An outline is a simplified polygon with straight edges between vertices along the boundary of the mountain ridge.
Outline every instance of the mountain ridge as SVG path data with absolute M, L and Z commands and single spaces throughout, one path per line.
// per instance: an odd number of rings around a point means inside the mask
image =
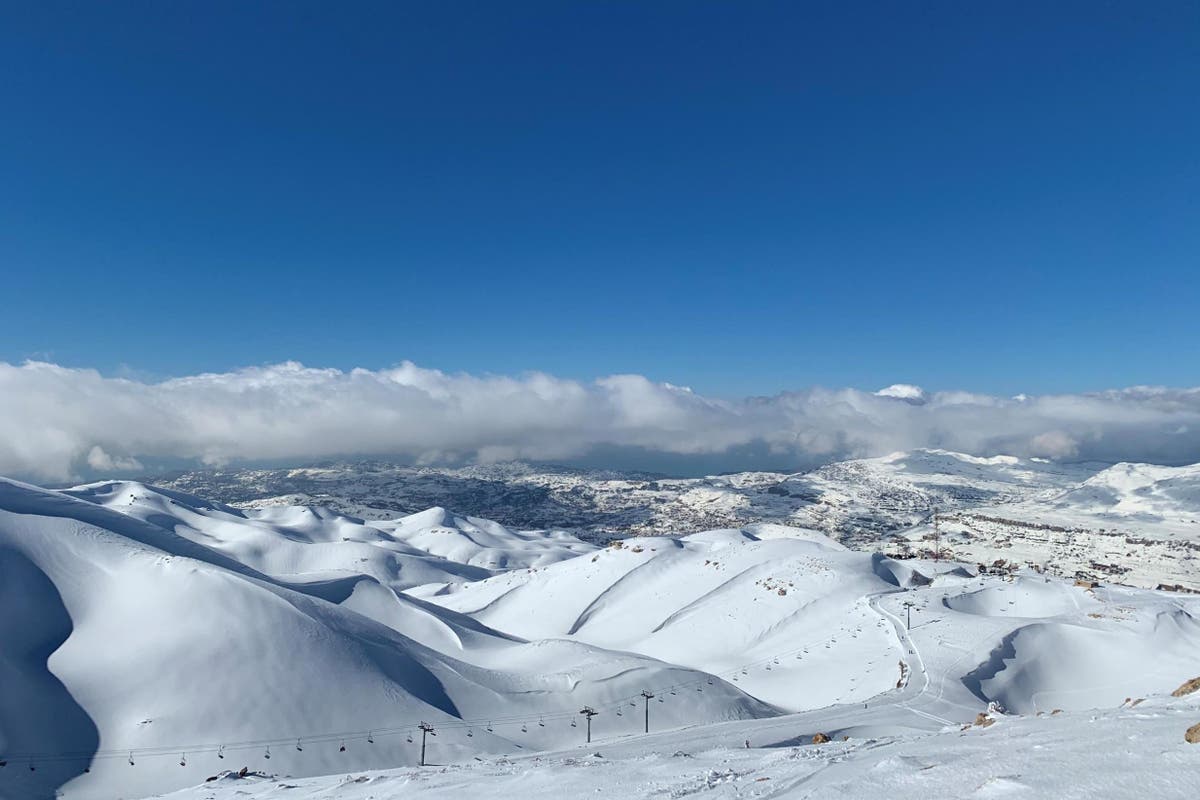
M 1135 465 L 1135 473 L 1159 476 L 1159 489 L 1140 498 L 1143 514 L 1121 513 L 1140 499 L 1135 490 L 1113 489 L 1111 508 L 1104 504 L 1097 482 L 1127 467 L 1093 462 L 1063 462 L 1007 456 L 977 457 L 945 450 L 923 449 L 834 463 L 803 473 L 743 472 L 695 478 L 676 478 L 513 463 L 461 468 L 409 467 L 373 462 L 280 470 L 241 470 L 186 473 L 167 483 L 177 488 L 218 494 L 245 509 L 321 502 L 345 514 L 383 519 L 435 504 L 522 528 L 558 528 L 595 543 L 632 535 L 672 535 L 765 522 L 817 529 L 851 547 L 896 555 L 931 554 L 937 537 L 946 557 L 988 564 L 1000 560 L 1038 566 L 1067 577 L 1121 579 L 1143 586 L 1174 585 L 1200 590 L 1200 496 L 1188 482 L 1200 465 L 1177 467 Z M 932 524 L 935 516 L 947 535 L 939 538 Z M 1051 529 L 1062 533 L 1056 538 L 1030 532 Z M 1126 541 L 1142 543 L 1131 550 Z

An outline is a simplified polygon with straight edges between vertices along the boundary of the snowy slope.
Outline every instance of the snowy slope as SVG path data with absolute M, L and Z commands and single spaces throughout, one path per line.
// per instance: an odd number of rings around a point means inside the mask
M 417 722 L 432 723 L 431 757 L 473 780 L 503 779 L 510 788 L 543 780 L 531 765 L 516 773 L 496 756 L 558 750 L 584 737 L 583 705 L 594 707 L 594 746 L 633 754 L 651 746 L 719 752 L 746 737 L 782 753 L 818 730 L 856 742 L 910 742 L 940 736 L 997 702 L 1019 715 L 1118 707 L 1128 698 L 1160 696 L 1196 673 L 1200 658 L 1200 596 L 1108 585 L 1089 588 L 1027 570 L 1013 576 L 981 575 L 950 561 L 900 560 L 848 549 L 817 531 L 761 523 L 673 537 L 633 537 L 599 550 L 561 534 L 524 532 L 436 509 L 397 520 L 366 523 L 322 509 L 243 510 L 140 484 L 100 484 L 59 492 L 0 480 L 0 740 L 0 797 L 138 797 L 199 783 L 224 768 L 242 766 L 291 778 L 415 764 L 420 756 Z M 687 785 L 662 781 L 670 762 L 648 766 L 643 786 L 683 792 Z M 316 796 L 351 797 L 366 784 L 312 783 Z M 230 790 L 277 791 L 277 783 L 229 782 Z M 380 787 L 432 779 L 401 774 L 377 779 Z M 589 751 L 550 757 L 565 765 Z
M 458 517 L 438 507 L 391 521 L 364 522 L 321 507 L 278 506 L 244 510 L 217 504 L 184 493 L 128 481 L 98 483 L 64 490 L 68 494 L 132 516 L 173 532 L 273 576 L 367 575 L 396 590 L 441 580 L 472 580 L 490 576 L 500 570 L 546 565 L 595 549 L 563 531 L 515 532 L 488 520 Z
M 1182 538 L 1194 538 L 1200 535 L 1200 465 L 1177 467 L 1121 463 L 1098 473 L 1077 487 L 1052 499 L 1049 505 L 1054 512 L 1073 518 L 1088 516 L 1101 520 L 1117 520 L 1130 525 L 1147 524 L 1159 531 Z
M 927 517 L 935 509 L 943 511 L 980 505 L 1004 504 L 1050 497 L 1094 474 L 1101 465 L 1055 463 L 1038 459 L 1021 459 L 1010 456 L 978 457 L 941 450 L 914 450 L 876 458 L 839 462 L 783 481 L 775 491 L 816 500 L 812 506 L 798 510 L 797 520 L 808 519 L 823 529 L 865 533 L 877 533 L 911 525 Z
M 808 473 L 792 475 L 756 472 L 687 479 L 506 464 L 456 469 L 406 467 L 374 463 L 334 465 L 301 469 L 187 473 L 171 482 L 173 486 L 227 498 L 248 509 L 316 502 L 341 512 L 376 519 L 394 518 L 393 509 L 412 511 L 432 505 L 459 509 L 513 526 L 569 529 L 584 538 L 601 542 L 630 535 L 671 535 L 770 522 L 817 529 L 854 548 L 895 555 L 933 555 L 934 513 L 950 535 L 941 541 L 945 554 L 976 564 L 1003 560 L 1038 566 L 1064 577 L 1098 577 L 1152 588 L 1162 585 L 1200 591 L 1200 503 L 1196 488 L 1198 466 L 1167 467 L 1139 464 L 1074 464 L 1001 456 L 982 458 L 941 450 L 919 450 L 831 464 Z
M 1140 587 L 1175 586 L 1200 592 L 1200 465 L 1169 467 L 1141 464 L 1119 464 L 1102 471 L 1075 486 L 1053 494 L 1000 505 L 981 505 L 940 513 L 939 520 L 947 555 L 986 564 L 998 559 L 1037 566 L 1055 574 L 1091 579 L 1115 580 Z M 909 542 L 912 550 L 928 549 L 932 530 L 928 520 L 897 534 L 894 539 Z
M 786 709 L 809 708 L 834 702 L 866 699 L 896 683 L 896 633 L 866 604 L 868 595 L 890 591 L 910 578 L 908 567 L 867 554 L 851 552 L 815 532 L 765 525 L 739 530 L 715 531 L 678 538 L 648 537 L 619 542 L 597 554 L 534 571 L 510 573 L 485 581 L 437 589 L 428 599 L 500 630 L 525 638 L 566 637 L 611 649 L 635 652 L 728 677 L 756 696 Z M 832 661 L 852 661 L 863 669 L 828 676 Z M 763 669 L 741 669 L 746 664 L 760 664 Z
M 291 523 L 266 542 L 240 527 L 251 543 L 242 547 L 234 533 L 208 547 L 171 529 L 177 526 L 20 483 L 0 480 L 0 606 L 8 612 L 0 629 L 0 754 L 16 768 L 0 771 L 0 797 L 43 797 L 65 782 L 64 795 L 74 797 L 133 797 L 198 781 L 211 770 L 219 747 L 266 760 L 268 742 L 274 743 L 270 764 L 302 775 L 416 761 L 402 737 L 422 719 L 441 726 L 467 719 L 498 720 L 494 731 L 477 728 L 449 752 L 505 752 L 550 744 L 560 735 L 534 723 L 538 716 L 573 717 L 582 703 L 610 704 L 647 686 L 699 680 L 697 673 L 636 655 L 602 650 L 579 642 L 526 642 L 444 609 L 401 595 L 368 574 L 330 579 L 347 568 L 340 552 L 325 560 L 283 559 L 315 570 L 276 578 L 237 560 L 281 563 L 261 549 L 323 546 L 351 523 L 339 518 L 301 543 L 285 535 L 299 527 Z M 718 679 L 694 702 L 714 719 L 771 714 L 774 710 Z M 226 509 L 192 506 L 188 514 L 213 514 L 211 527 L 193 519 L 188 534 L 228 524 Z M 449 561 L 436 571 L 438 577 L 455 574 Z M 508 720 L 523 720 L 533 726 L 527 732 Z M 303 746 L 324 736 L 327 747 Z M 327 742 L 347 744 L 345 753 Z
M 567 636 L 599 646 L 650 655 L 729 677 L 755 696 L 792 711 L 865 701 L 894 688 L 900 678 L 923 712 L 944 720 L 964 719 L 992 700 L 1014 709 L 1083 708 L 1115 704 L 1130 693 L 1155 691 L 1200 663 L 1200 599 L 1119 587 L 1084 588 L 1032 573 L 1011 577 L 974 576 L 952 563 L 899 562 L 847 550 L 814 533 L 767 525 L 740 531 L 717 531 L 678 539 L 636 538 L 601 553 L 533 572 L 507 574 L 484 581 L 437 589 L 428 599 L 500 630 L 524 637 Z M 914 630 L 903 631 L 904 602 L 913 602 Z
M 287 800 L 298 797 L 325 800 L 372 800 L 413 795 L 432 800 L 485 797 L 497 800 L 559 800 L 564 797 L 731 798 L 821 798 L 923 800 L 934 798 L 1058 798 L 1064 800 L 1149 797 L 1182 800 L 1194 797 L 1200 770 L 1200 745 L 1184 743 L 1183 731 L 1200 720 L 1200 701 L 1150 699 L 1136 707 L 1040 716 L 1000 717 L 990 727 L 962 730 L 957 726 L 910 735 L 863 735 L 818 746 L 810 743 L 812 732 L 829 728 L 819 714 L 681 730 L 628 741 L 515 758 L 285 781 L 263 775 L 224 779 L 170 796 L 171 800 Z

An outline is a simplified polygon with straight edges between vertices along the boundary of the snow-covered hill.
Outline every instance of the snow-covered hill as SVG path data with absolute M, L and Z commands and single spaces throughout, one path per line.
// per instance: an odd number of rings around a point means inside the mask
M 129 481 L 99 483 L 68 489 L 64 493 L 149 522 L 275 577 L 304 576 L 307 581 L 319 576 L 368 575 L 395 590 L 437 581 L 485 578 L 501 570 L 542 566 L 593 550 L 595 546 L 584 543 L 565 531 L 515 532 L 489 520 L 456 516 L 438 507 L 393 520 L 368 522 L 339 514 L 326 507 L 270 506 L 262 508 L 238 509 L 174 491 Z
M 421 720 L 471 731 L 462 741 L 441 740 L 449 753 L 504 752 L 552 744 L 561 734 L 536 723 L 543 718 L 573 718 L 583 702 L 603 707 L 639 693 L 642 687 L 700 681 L 707 675 L 635 654 L 605 650 L 575 640 L 529 642 L 397 591 L 412 575 L 463 580 L 491 575 L 491 567 L 473 567 L 421 549 L 423 541 L 446 539 L 450 556 L 525 564 L 550 559 L 586 547 L 565 537 L 507 533 L 498 526 L 454 520 L 438 512 L 376 528 L 332 515 L 273 512 L 268 523 L 192 497 L 125 485 L 56 492 L 0 480 L 0 753 L 0 797 L 43 798 L 63 783 L 65 797 L 132 797 L 200 781 L 225 759 L 253 757 L 298 775 L 416 762 L 405 738 Z M 692 711 L 716 719 L 769 715 L 776 710 L 717 678 L 692 703 Z M 665 719 L 682 720 L 679 708 L 664 712 Z
M 1169 467 L 1141 464 L 1117 464 L 1061 491 L 1002 504 L 987 504 L 940 512 L 938 519 L 943 544 L 950 556 L 988 564 L 995 560 L 1034 565 L 1051 573 L 1088 579 L 1101 579 L 1148 587 L 1164 586 L 1200 591 L 1200 465 Z M 909 542 L 909 550 L 928 548 L 933 529 L 929 519 L 894 535 L 894 541 Z
M 1064 577 L 1101 577 L 1149 587 L 1167 585 L 1200 591 L 1200 499 L 1196 487 L 1198 466 L 1177 468 L 1142 465 L 1068 464 L 1006 456 L 982 458 L 940 450 L 920 450 L 832 464 L 806 474 L 746 473 L 686 479 L 505 464 L 457 469 L 415 468 L 375 463 L 330 465 L 300 469 L 190 472 L 169 482 L 174 487 L 224 499 L 246 509 L 315 502 L 346 514 L 383 519 L 437 505 L 518 527 L 561 528 L 593 542 L 632 535 L 669 535 L 771 522 L 820 530 L 850 547 L 899 555 L 934 555 L 934 514 L 938 518 L 944 555 L 976 563 L 1011 562 L 1036 565 Z
M 0 762 L 0 797 L 138 797 L 200 782 L 225 768 L 237 766 L 284 776 L 309 776 L 415 764 L 420 758 L 419 722 L 434 726 L 429 753 L 441 764 L 557 749 L 584 738 L 583 706 L 592 707 L 595 743 L 606 747 L 651 730 L 679 730 L 679 748 L 730 735 L 787 744 L 818 730 L 856 740 L 929 735 L 973 718 L 992 701 L 1021 714 L 1118 706 L 1128 697 L 1161 695 L 1192 674 L 1200 660 L 1200 597 L 1106 586 L 1089 589 L 1037 574 L 977 577 L 954 563 L 895 559 L 848 549 L 817 531 L 761 523 L 676 537 L 634 537 L 598 549 L 561 532 L 522 532 L 437 509 L 388 521 L 365 522 L 320 508 L 240 509 L 170 490 L 120 481 L 56 491 L 0 480 Z
M 345 514 L 386 518 L 435 505 L 449 507 L 522 527 L 560 527 L 578 530 L 593 538 L 639 534 L 673 534 L 771 521 L 817 527 L 840 539 L 871 540 L 878 534 L 915 524 L 935 506 L 946 508 L 1001 502 L 1005 503 L 1060 493 L 1093 475 L 1105 465 L 1067 465 L 1003 456 L 985 459 L 940 450 L 917 450 L 878 458 L 839 462 L 802 475 L 756 472 L 693 478 L 671 478 L 640 473 L 603 472 L 506 464 L 451 469 L 406 467 L 371 462 L 280 470 L 207 471 L 186 473 L 165 483 L 176 488 L 224 498 L 239 506 L 327 504 Z
M 536 571 L 512 572 L 482 582 L 415 589 L 433 602 L 528 640 L 566 637 L 609 649 L 634 652 L 729 678 L 758 698 L 790 710 L 865 699 L 889 689 L 897 679 L 895 652 L 900 648 L 893 628 L 869 605 L 868 598 L 911 583 L 915 576 L 909 566 L 863 553 L 850 552 L 817 533 L 769 525 L 758 525 L 739 530 L 714 531 L 678 538 L 652 537 L 616 542 L 602 552 Z M 859 665 L 853 670 L 830 670 L 831 662 L 848 660 Z

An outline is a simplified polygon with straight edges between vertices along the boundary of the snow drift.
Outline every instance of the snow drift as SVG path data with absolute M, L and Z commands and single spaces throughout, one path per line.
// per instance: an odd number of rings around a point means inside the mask
M 978 577 L 960 564 L 894 560 L 845 548 L 816 531 L 764 524 L 671 537 L 634 537 L 600 549 L 560 532 L 519 531 L 439 509 L 371 524 L 321 508 L 238 509 L 142 484 L 115 481 L 56 492 L 0 479 L 0 761 L 0 797 L 130 798 L 195 784 L 225 768 L 243 766 L 277 775 L 306 776 L 415 764 L 420 755 L 419 721 L 435 727 L 429 753 L 438 764 L 581 744 L 584 705 L 597 710 L 592 733 L 609 744 L 652 730 L 691 729 L 696 736 L 768 719 L 779 747 L 824 732 L 840 737 L 906 736 L 969 721 L 992 701 L 1019 712 L 1118 706 L 1126 697 L 1171 691 L 1200 661 L 1200 598 L 1120 587 L 1083 588 L 1033 573 Z
M 208 515 L 213 528 L 231 524 L 229 510 L 138 488 L 139 514 L 124 514 L 68 494 L 0 480 L 0 600 L 7 620 L 0 627 L 0 670 L 5 679 L 0 708 L 0 753 L 10 764 L 0 772 L 0 791 L 15 797 L 49 797 L 60 785 L 69 797 L 131 797 L 203 780 L 224 762 L 253 759 L 299 775 L 416 761 L 417 754 L 403 736 L 421 721 L 461 726 L 464 719 L 496 719 L 493 732 L 480 723 L 463 742 L 442 740 L 441 758 L 540 746 L 557 739 L 583 702 L 604 705 L 649 685 L 697 680 L 695 673 L 651 659 L 570 642 L 530 643 L 404 595 L 371 574 L 349 575 L 345 553 L 319 556 L 324 543 L 357 524 L 337 517 L 305 546 L 318 552 L 301 559 L 264 555 L 263 530 L 283 552 L 296 545 L 295 525 L 263 528 L 252 521 L 210 547 L 176 532 L 179 516 L 161 517 L 149 511 L 171 500 L 181 516 Z M 697 702 L 717 718 L 774 713 L 772 708 L 717 680 Z M 418 551 L 437 577 L 458 576 L 459 564 Z M 230 552 L 263 566 L 292 568 L 275 577 L 234 559 Z M 397 541 L 372 528 L 388 560 Z M 89 487 L 74 494 L 111 499 L 114 493 Z M 536 722 L 552 713 L 558 725 L 552 731 Z M 196 540 L 204 538 L 201 525 L 186 530 Z M 528 536 L 513 541 L 519 554 Z

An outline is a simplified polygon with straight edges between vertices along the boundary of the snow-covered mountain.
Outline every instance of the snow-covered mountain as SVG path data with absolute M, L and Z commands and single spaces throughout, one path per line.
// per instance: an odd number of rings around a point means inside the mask
M 686 535 L 629 537 L 599 549 L 562 531 L 522 531 L 438 508 L 389 520 L 364 521 L 323 508 L 280 507 L 245 509 L 139 483 L 111 482 L 55 491 L 0 479 L 0 798 L 132 798 L 195 785 L 231 767 L 288 779 L 222 778 L 191 797 L 233 797 L 244 791 L 284 793 L 294 778 L 414 765 L 420 758 L 422 721 L 436 733 L 426 741 L 431 762 L 456 765 L 460 794 L 521 762 L 535 785 L 569 766 L 594 764 L 588 752 L 658 747 L 687 752 L 739 745 L 743 738 L 784 751 L 820 732 L 857 742 L 945 737 L 995 702 L 1021 715 L 1122 706 L 1140 696 L 1173 725 L 1196 701 L 1164 697 L 1200 664 L 1200 596 L 1116 586 L 1081 586 L 1034 572 L 983 576 L 950 561 L 898 560 L 838 544 L 817 530 L 756 523 Z M 403 773 L 306 784 L 321 797 L 362 797 L 429 780 Z M 521 754 L 552 752 L 544 778 Z M 912 479 L 913 492 L 943 492 L 944 472 L 936 482 Z M 594 710 L 592 747 L 584 749 L 585 705 Z M 814 765 L 823 757 L 806 747 L 793 757 Z
M 340 464 L 295 469 L 192 472 L 166 482 L 175 488 L 223 498 L 242 509 L 314 503 L 357 517 L 384 519 L 438 505 L 521 528 L 559 528 L 596 543 L 632 535 L 668 535 L 767 522 L 816 529 L 853 548 L 899 555 L 933 554 L 938 533 L 943 555 L 976 563 L 1011 562 L 1037 565 L 1063 577 L 1103 577 L 1146 587 L 1165 585 L 1200 590 L 1200 493 L 1196 488 L 1200 466 L 1069 464 L 1004 456 L 981 458 L 940 450 L 916 450 L 883 457 L 840 462 L 803 474 L 742 473 L 693 479 L 506 464 L 455 469 L 405 467 L 378 463 Z
M 1087 579 L 1101 578 L 1139 586 L 1161 586 L 1200 591 L 1200 465 L 1169 467 L 1141 464 L 1116 464 L 1060 491 L 998 503 L 961 507 L 938 515 L 940 539 L 951 557 L 986 563 L 999 559 L 1018 564 L 1030 564 L 1053 573 Z M 929 519 L 911 528 L 894 533 L 895 541 L 906 542 L 909 550 L 927 548 L 933 531 Z
M 10 763 L 0 774 L 0 797 L 43 797 L 65 782 L 67 797 L 132 797 L 201 780 L 221 764 L 216 750 L 224 744 L 228 759 L 265 758 L 272 740 L 271 765 L 301 775 L 414 761 L 402 735 L 424 720 L 436 725 L 481 721 L 461 743 L 441 740 L 448 753 L 502 752 L 549 745 L 560 735 L 536 724 L 540 716 L 573 717 L 582 702 L 603 706 L 637 694 L 641 687 L 701 680 L 702 673 L 632 653 L 605 650 L 577 641 L 530 642 L 398 591 L 416 579 L 469 580 L 491 576 L 492 566 L 475 566 L 429 552 L 444 546 L 452 557 L 525 567 L 587 548 L 568 537 L 510 533 L 495 524 L 452 520 L 437 512 L 379 527 L 299 509 L 247 516 L 197 498 L 128 484 L 95 485 L 63 493 L 0 480 L 0 684 L 0 757 Z M 692 704 L 711 719 L 769 715 L 776 710 L 716 678 Z M 490 721 L 524 720 L 527 732 L 510 725 L 486 730 Z
M 395 590 L 443 580 L 484 578 L 503 570 L 543 566 L 596 549 L 562 530 L 518 532 L 488 520 L 457 516 L 437 507 L 393 520 L 369 522 L 344 516 L 324 507 L 278 506 L 242 509 L 210 502 L 190 495 L 129 481 L 92 484 L 63 490 L 67 494 L 167 529 L 255 569 L 280 578 L 351 575 L 366 575 Z
M 802 523 L 827 531 L 840 539 L 863 540 L 919 522 L 934 506 L 946 509 L 1047 497 L 1077 486 L 1107 466 L 1100 464 L 1065 464 L 1004 456 L 981 458 L 940 450 L 916 450 L 877 458 L 838 462 L 804 474 L 757 472 L 689 478 L 530 466 L 518 463 L 458 468 L 408 467 L 370 462 L 287 469 L 189 472 L 157 483 L 248 507 L 271 505 L 326 505 L 353 516 L 388 518 L 439 505 L 520 527 L 574 529 L 595 539 L 612 535 L 682 533 L 768 521 Z

